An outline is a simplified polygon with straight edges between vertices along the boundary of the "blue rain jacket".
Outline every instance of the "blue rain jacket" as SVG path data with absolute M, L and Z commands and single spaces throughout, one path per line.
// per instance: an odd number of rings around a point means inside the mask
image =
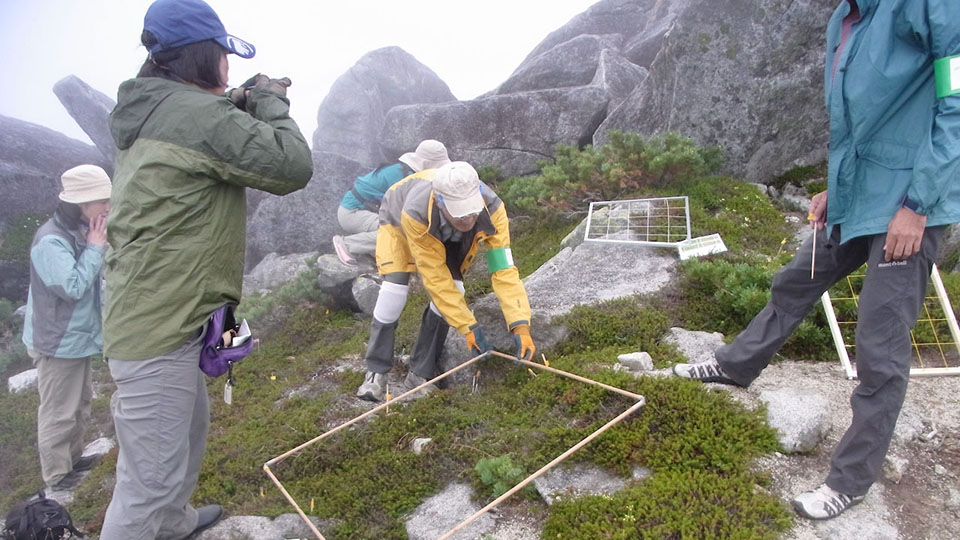
M 355 182 L 353 188 L 367 201 L 375 205 L 379 205 L 386 191 L 392 186 L 413 172 L 409 167 L 401 162 L 378 168 L 365 175 L 358 177 Z M 345 193 L 340 205 L 349 210 L 366 209 L 365 205 L 357 199 L 352 190 Z
M 102 353 L 101 273 L 105 252 L 104 247 L 85 244 L 85 238 L 78 232 L 67 230 L 56 215 L 39 228 L 34 238 L 30 252 L 31 276 L 22 340 L 27 347 L 47 356 L 62 358 L 82 358 Z
M 919 205 L 917 212 L 927 216 L 927 227 L 960 222 L 960 94 L 936 99 L 933 60 L 960 54 L 960 2 L 956 0 L 858 0 L 861 20 L 853 25 L 846 45 L 839 50 L 843 18 L 852 10 L 847 0 L 843 0 L 828 22 L 825 70 L 825 100 L 830 120 L 827 227 L 840 226 L 842 243 L 859 236 L 883 233 L 906 195 Z

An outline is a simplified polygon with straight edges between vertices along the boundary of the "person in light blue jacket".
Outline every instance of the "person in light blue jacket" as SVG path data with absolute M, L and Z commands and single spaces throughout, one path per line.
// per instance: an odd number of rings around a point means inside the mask
M 22 339 L 37 369 L 40 404 L 38 411 L 38 446 L 43 480 L 53 490 L 72 488 L 80 479 L 79 472 L 92 468 L 97 458 L 82 456 L 84 431 L 90 415 L 92 393 L 91 356 L 102 353 L 101 270 L 107 245 L 106 225 L 111 189 L 110 179 L 102 168 L 92 165 L 82 165 L 64 172 L 61 178 L 63 190 L 59 195 L 59 204 L 52 218 L 39 227 L 30 249 L 31 277 Z
M 807 239 L 793 260 L 774 277 L 770 301 L 733 342 L 717 350 L 714 359 L 698 364 L 678 364 L 673 368 L 676 375 L 697 380 L 746 386 L 759 376 L 776 352 L 830 286 L 867 263 L 867 271 L 859 298 L 855 353 L 859 384 L 851 397 L 852 423 L 834 450 L 826 482 L 792 500 L 797 513 L 812 519 L 831 519 L 862 500 L 879 475 L 906 392 L 912 355 L 910 334 L 924 299 L 928 280 L 946 225 L 960 221 L 960 7 L 957 0 L 842 0 L 828 23 L 825 74 L 826 105 L 830 123 L 827 191 L 813 196 L 809 216 L 816 240 Z

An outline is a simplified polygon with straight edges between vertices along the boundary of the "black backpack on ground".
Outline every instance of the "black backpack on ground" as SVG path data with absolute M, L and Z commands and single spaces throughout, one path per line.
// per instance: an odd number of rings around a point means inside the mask
M 68 538 L 84 538 L 83 533 L 76 529 L 67 510 L 55 500 L 46 498 L 44 492 L 40 491 L 37 498 L 17 505 L 7 514 L 2 535 L 3 540 L 60 540 Z

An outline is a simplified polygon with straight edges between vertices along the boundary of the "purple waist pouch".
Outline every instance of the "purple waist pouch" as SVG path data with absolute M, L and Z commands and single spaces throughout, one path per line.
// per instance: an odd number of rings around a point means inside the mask
M 199 364 L 202 371 L 210 377 L 218 377 L 229 372 L 233 363 L 240 361 L 251 353 L 255 341 L 252 336 L 248 338 L 241 344 L 234 346 L 230 343 L 224 344 L 223 339 L 224 332 L 241 329 L 236 322 L 232 306 L 228 304 L 216 310 L 210 318 L 204 335 Z

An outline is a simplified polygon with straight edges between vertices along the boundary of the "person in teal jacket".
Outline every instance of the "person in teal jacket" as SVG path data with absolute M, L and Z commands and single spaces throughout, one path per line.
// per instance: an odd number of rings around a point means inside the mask
M 439 141 L 428 139 L 421 142 L 414 152 L 408 152 L 399 157 L 398 163 L 384 165 L 356 179 L 353 186 L 344 196 L 338 209 L 338 223 L 347 236 L 333 236 L 333 245 L 342 263 L 355 266 L 357 257 L 373 257 L 376 250 L 376 241 L 379 224 L 379 206 L 384 195 L 389 188 L 411 174 L 425 170 L 438 168 L 450 162 L 445 145 Z
M 862 500 L 880 473 L 906 391 L 911 363 L 910 331 L 918 317 L 934 261 L 946 225 L 960 221 L 960 17 L 956 0 L 842 0 L 828 23 L 825 74 L 826 105 L 830 123 L 829 139 L 828 190 L 813 197 L 809 216 L 817 241 L 806 240 L 793 260 L 774 277 L 770 301 L 733 342 L 717 350 L 714 359 L 700 364 L 678 364 L 673 370 L 679 377 L 746 386 L 758 377 L 782 344 L 831 285 L 867 263 L 867 272 L 859 298 L 855 353 L 859 383 L 851 398 L 852 422 L 833 452 L 830 471 L 822 485 L 793 499 L 796 512 L 811 519 L 831 519 Z
M 96 165 L 81 165 L 62 173 L 62 190 L 54 216 L 37 230 L 30 249 L 31 275 L 22 340 L 37 369 L 40 404 L 38 410 L 38 446 L 43 480 L 53 490 L 72 488 L 79 480 L 81 471 L 89 469 L 97 462 L 95 458 L 82 456 L 84 432 L 90 416 L 92 395 L 91 357 L 102 353 L 101 288 L 101 271 L 106 250 L 106 219 L 110 209 L 111 183 L 105 171 Z

